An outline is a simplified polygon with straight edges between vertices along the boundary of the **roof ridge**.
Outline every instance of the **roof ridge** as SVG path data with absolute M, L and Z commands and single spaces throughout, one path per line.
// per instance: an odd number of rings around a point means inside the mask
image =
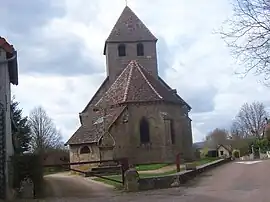
M 129 88 L 132 75 L 133 71 L 132 65 L 128 76 L 128 78 L 127 85 L 125 89 L 123 101 L 124 103 L 127 99 L 127 96 Z M 128 64 L 130 65 L 134 64 L 132 63 Z M 132 60 L 131 62 L 133 62 Z
M 104 97 L 104 95 L 105 97 L 107 93 L 111 90 L 113 86 L 121 77 L 126 71 L 128 71 L 129 66 L 127 66 L 120 74 L 117 78 L 110 86 L 106 92 L 104 94 L 95 105 L 96 106 L 101 102 Z
M 143 68 L 141 65 L 140 66 L 136 60 L 134 62 L 135 65 L 138 69 L 140 73 L 146 82 L 149 86 L 160 99 L 164 99 L 163 98 L 156 90 L 151 84 L 144 74 L 141 69 L 141 66 Z

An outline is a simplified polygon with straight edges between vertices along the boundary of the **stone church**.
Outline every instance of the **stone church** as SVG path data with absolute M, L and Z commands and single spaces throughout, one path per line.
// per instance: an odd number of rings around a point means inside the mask
M 129 158 L 129 161 L 134 164 L 174 162 L 177 154 L 180 153 L 182 159 L 190 159 L 193 157 L 192 146 L 192 139 L 191 120 L 188 114 L 192 108 L 177 94 L 176 90 L 171 88 L 166 82 L 159 77 L 156 45 L 157 39 L 144 24 L 128 6 L 126 6 L 106 41 L 104 49 L 104 54 L 106 57 L 106 66 L 107 76 L 99 88 L 85 108 L 79 115 L 81 125 L 68 141 L 65 145 L 69 145 L 71 162 L 106 160 L 124 158 Z

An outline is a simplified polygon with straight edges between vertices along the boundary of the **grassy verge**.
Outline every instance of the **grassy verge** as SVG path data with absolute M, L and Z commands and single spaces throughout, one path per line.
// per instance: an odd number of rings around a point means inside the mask
M 122 184 L 112 181 L 108 180 L 111 179 L 119 181 L 122 181 L 122 176 L 120 175 L 114 175 L 112 176 L 108 176 L 106 177 L 110 179 L 94 178 L 93 180 L 100 182 L 106 183 L 106 184 L 114 186 L 117 190 L 118 189 L 122 188 Z M 171 170 L 173 171 L 170 171 L 162 173 L 154 173 L 140 174 L 140 178 L 142 179 L 145 178 L 156 177 L 160 177 L 173 174 L 176 173 L 176 170 Z
M 170 165 L 168 164 L 147 164 L 145 165 L 137 165 L 136 168 L 137 171 L 143 171 L 156 170 L 164 167 Z
M 122 181 L 122 176 L 120 175 L 113 175 L 111 176 L 105 176 L 110 179 L 94 178 L 93 180 L 100 182 L 102 182 L 113 186 L 117 189 L 121 189 L 122 188 L 122 184 L 112 181 L 108 180 L 111 179 L 119 181 Z M 174 174 L 176 173 L 176 169 L 174 170 L 169 171 L 162 173 L 142 173 L 140 174 L 140 178 L 145 178 L 156 177 L 160 177 L 169 175 Z M 154 164 L 150 165 L 142 165 L 136 166 L 137 171 L 154 170 L 159 169 L 168 165 L 169 164 Z M 196 165 L 197 166 L 198 166 L 214 161 L 218 159 L 219 158 L 204 158 L 194 162 Z
M 104 183 L 112 186 L 116 189 L 122 189 L 123 187 L 124 186 L 120 183 L 119 183 L 105 179 L 99 178 L 94 178 L 93 180 L 95 181 Z M 121 177 L 120 176 L 118 177 L 114 176 L 110 176 L 107 178 L 119 180 L 121 181 Z

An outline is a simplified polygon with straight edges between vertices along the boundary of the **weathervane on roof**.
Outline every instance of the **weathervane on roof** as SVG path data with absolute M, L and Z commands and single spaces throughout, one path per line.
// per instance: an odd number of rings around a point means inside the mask
M 126 4 L 127 7 L 128 5 L 128 0 L 125 0 Z

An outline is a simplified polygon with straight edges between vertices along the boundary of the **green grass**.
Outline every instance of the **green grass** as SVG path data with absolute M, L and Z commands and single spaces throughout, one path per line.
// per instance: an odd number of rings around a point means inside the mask
M 156 170 L 162 168 L 169 165 L 170 164 L 146 164 L 144 165 L 137 165 L 136 168 L 137 171 L 141 171 Z
M 137 171 L 155 170 L 166 166 L 169 164 L 150 164 L 148 165 L 142 165 L 136 166 Z M 146 178 L 156 177 L 160 177 L 169 175 L 174 174 L 176 173 L 176 169 L 174 170 L 162 173 L 141 173 L 140 176 L 141 179 Z M 100 182 L 102 182 L 113 186 L 117 189 L 121 189 L 122 188 L 122 184 L 112 181 L 106 179 L 98 178 L 94 178 L 93 180 Z M 194 162 L 196 165 L 197 166 L 198 166 L 214 161 L 218 159 L 219 158 L 204 158 Z M 122 181 L 122 175 L 114 175 L 110 176 L 106 176 L 107 178 L 119 181 Z
M 124 186 L 120 183 L 119 183 L 105 179 L 100 178 L 96 178 L 92 180 L 96 181 L 101 182 L 112 186 L 116 188 L 114 189 L 122 189 L 123 187 Z M 122 181 L 121 180 L 121 176 L 118 177 L 114 176 L 111 176 L 107 178 L 118 180 Z
M 122 184 L 112 181 L 108 180 L 111 179 L 119 181 L 122 181 L 122 176 L 120 175 L 114 175 L 112 176 L 105 176 L 110 179 L 94 178 L 93 180 L 100 182 L 101 182 L 114 186 L 116 188 L 122 188 Z M 171 170 L 173 171 L 170 171 L 162 173 L 155 173 L 151 174 L 151 173 L 144 174 L 140 174 L 140 177 L 141 179 L 155 177 L 160 177 L 173 174 L 176 173 L 176 170 Z

